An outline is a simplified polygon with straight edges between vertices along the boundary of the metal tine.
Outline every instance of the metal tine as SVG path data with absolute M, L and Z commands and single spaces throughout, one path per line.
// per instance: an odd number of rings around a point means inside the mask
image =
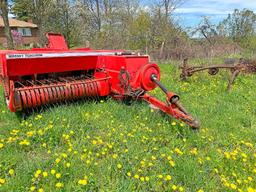
M 67 77 L 68 81 L 74 81 L 75 79 L 71 77 Z
M 35 85 L 32 81 L 28 80 L 25 81 L 27 82 L 33 86 L 35 86 Z
M 51 82 L 50 79 L 45 79 L 45 81 L 49 84 L 53 83 Z
M 96 90 L 97 90 L 97 95 L 95 96 L 96 100 L 99 100 L 99 94 L 98 96 L 99 90 L 98 89 L 97 82 L 93 82 L 94 85 Z
M 43 81 L 35 80 L 38 84 L 45 85 L 41 82 Z
M 17 81 L 16 80 L 15 85 L 16 83 L 22 86 L 23 87 L 24 87 L 26 86 L 19 81 Z
M 51 83 L 58 83 L 60 82 L 55 79 L 50 79 L 51 81 Z
M 59 77 L 59 79 L 65 82 L 69 82 L 67 81 L 69 80 L 63 77 Z

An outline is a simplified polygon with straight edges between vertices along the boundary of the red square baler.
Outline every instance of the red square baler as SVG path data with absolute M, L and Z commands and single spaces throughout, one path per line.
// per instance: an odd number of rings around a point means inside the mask
M 179 96 L 174 93 L 167 90 L 160 82 L 160 70 L 158 65 L 149 61 L 149 56 L 137 54 L 120 50 L 92 50 L 89 48 L 81 48 L 72 50 L 68 49 L 67 45 L 63 36 L 58 34 L 47 33 L 48 43 L 45 48 L 34 48 L 30 50 L 0 50 L 0 77 L 4 88 L 4 92 L 7 105 L 12 112 L 22 111 L 51 104 L 74 100 L 77 100 L 89 97 L 101 97 L 110 96 L 117 100 L 144 100 L 150 104 L 155 108 L 159 109 L 165 113 L 183 121 L 187 124 L 195 128 L 199 127 L 198 121 L 191 116 L 181 105 L 179 101 Z M 154 97 L 150 96 L 147 92 L 156 88 L 158 85 L 167 97 L 165 102 L 160 101 Z

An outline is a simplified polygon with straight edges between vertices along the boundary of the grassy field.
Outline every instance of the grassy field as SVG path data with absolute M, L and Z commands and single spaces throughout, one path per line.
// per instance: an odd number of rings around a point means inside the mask
M 209 77 L 206 73 L 195 75 L 186 82 L 180 82 L 178 69 L 170 64 L 160 65 L 162 70 L 162 82 L 181 96 L 182 103 L 192 114 L 200 119 L 201 127 L 199 131 L 192 130 L 188 127 L 172 118 L 164 116 L 151 110 L 146 103 L 135 103 L 129 106 L 109 100 L 97 103 L 89 102 L 51 108 L 41 113 L 34 114 L 24 121 L 8 111 L 2 97 L 0 103 L 0 191 L 100 191 L 232 191 L 256 191 L 256 89 L 256 76 L 250 75 L 240 75 L 231 92 L 226 92 L 227 81 L 229 73 L 223 72 L 213 77 Z M 152 93 L 163 99 L 162 93 L 157 89 Z

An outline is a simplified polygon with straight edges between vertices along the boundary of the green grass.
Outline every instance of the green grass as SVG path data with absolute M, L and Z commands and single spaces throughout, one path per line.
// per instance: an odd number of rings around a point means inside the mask
M 205 73 L 195 75 L 186 82 L 180 82 L 178 69 L 169 64 L 161 65 L 162 75 L 162 82 L 181 96 L 182 102 L 190 112 L 200 120 L 201 124 L 200 132 L 193 130 L 170 117 L 166 117 L 159 113 L 151 111 L 146 103 L 135 103 L 129 106 L 110 100 L 98 103 L 89 102 L 51 108 L 39 114 L 34 114 L 24 121 L 8 111 L 2 97 L 0 104 L 0 162 L 0 191 L 29 191 L 33 185 L 36 191 L 42 189 L 46 191 L 199 191 L 253 191 L 256 187 L 256 148 L 255 144 L 256 128 L 256 93 L 255 88 L 256 76 L 250 75 L 240 75 L 230 93 L 226 91 L 227 81 L 229 73 L 225 72 L 212 77 Z M 158 89 L 152 93 L 163 99 L 162 92 Z M 61 177 L 56 179 L 56 173 L 60 173 Z M 42 172 L 47 172 L 48 176 L 44 177 Z M 61 188 L 55 187 L 58 182 Z

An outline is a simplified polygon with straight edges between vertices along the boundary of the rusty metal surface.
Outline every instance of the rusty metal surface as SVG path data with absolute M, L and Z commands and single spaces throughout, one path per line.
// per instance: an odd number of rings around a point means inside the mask
M 185 80 L 189 77 L 198 72 L 208 70 L 209 75 L 216 75 L 220 70 L 225 69 L 230 71 L 231 75 L 227 88 L 229 90 L 231 89 L 234 82 L 237 77 L 240 73 L 243 73 L 256 74 L 256 60 L 244 59 L 242 58 L 238 60 L 234 59 L 229 59 L 225 60 L 224 64 L 214 65 L 208 65 L 192 66 L 188 64 L 188 59 L 184 59 L 182 66 L 180 67 L 181 71 L 181 72 L 180 76 L 181 80 Z

